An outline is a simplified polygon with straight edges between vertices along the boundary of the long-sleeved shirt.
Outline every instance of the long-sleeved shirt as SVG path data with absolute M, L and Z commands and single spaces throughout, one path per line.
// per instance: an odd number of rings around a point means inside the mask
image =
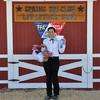
M 64 44 L 60 43 L 63 42 L 61 40 L 57 40 L 57 38 L 55 38 L 52 40 L 49 38 L 45 39 L 44 39 L 43 43 L 47 48 L 47 49 L 51 54 L 52 52 L 52 57 L 58 57 L 59 55 L 59 53 L 63 53 L 65 49 L 65 44 L 63 43 Z

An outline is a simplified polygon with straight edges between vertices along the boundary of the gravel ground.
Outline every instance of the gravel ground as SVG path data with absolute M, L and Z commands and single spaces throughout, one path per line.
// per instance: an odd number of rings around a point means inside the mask
M 45 89 L 20 89 L 16 90 L 2 89 L 4 90 L 0 90 L 0 100 L 44 100 L 44 98 L 46 94 L 46 93 Z M 65 89 L 61 89 L 60 92 L 59 100 L 100 100 L 100 90 L 95 91 L 81 90 L 73 90 Z

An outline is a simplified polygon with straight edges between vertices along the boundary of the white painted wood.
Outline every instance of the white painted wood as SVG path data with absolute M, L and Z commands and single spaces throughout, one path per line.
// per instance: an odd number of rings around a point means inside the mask
M 8 84 L 8 80 L 0 80 L 0 84 Z
M 14 89 L 15 88 L 46 88 L 46 84 L 44 83 L 19 83 L 21 84 L 17 83 L 13 85 L 9 84 L 12 86 L 10 87 Z M 74 88 L 78 88 L 76 87 L 83 88 L 87 88 L 86 85 L 88 84 L 76 83 L 70 83 L 72 84 L 68 83 L 60 83 L 60 88 L 71 88 L 69 87 Z
M 60 83 L 60 87 L 63 88 L 67 88 L 65 87 L 70 88 L 70 87 L 73 88 L 78 88 L 76 87 L 81 88 L 87 88 L 86 85 L 88 84 L 84 83 L 70 83 L 72 84 L 68 83 Z
M 93 0 L 88 0 L 87 3 L 87 70 L 88 72 L 92 69 L 93 65 L 93 60 L 92 56 L 93 52 Z M 93 71 L 91 71 L 91 72 L 87 74 L 87 78 L 88 86 L 89 88 L 93 88 Z
M 65 60 L 70 59 L 82 59 L 86 57 L 88 55 L 86 54 L 61 54 L 60 57 L 60 59 L 67 59 Z
M 85 88 L 89 88 L 88 87 L 87 83 L 88 85 L 87 80 L 88 82 L 87 77 L 87 57 L 86 57 L 82 59 L 83 63 L 82 64 L 82 82 L 85 86 Z M 85 74 L 84 75 L 84 73 L 85 73 Z
M 68 60 L 73 59 L 82 59 L 87 57 L 87 54 L 60 54 L 60 59 L 67 59 L 65 60 L 70 59 Z M 14 53 L 13 57 L 14 59 L 12 60 L 17 61 L 19 60 L 17 59 L 27 60 L 25 59 L 29 60 L 32 60 L 33 59 L 32 54 L 17 54 L 15 55 Z
M 19 66 L 23 66 L 23 68 L 30 69 L 36 71 L 36 72 L 28 74 L 21 76 L 19 76 L 19 80 L 21 81 L 25 81 L 26 80 L 40 77 L 45 75 L 45 73 L 43 67 L 31 64 L 23 63 L 25 62 L 20 62 Z
M 7 20 L 7 47 L 8 57 L 8 61 L 12 61 L 13 59 L 12 60 L 13 52 L 13 27 L 12 22 L 13 24 L 12 19 L 12 2 L 11 1 L 7 1 L 6 4 Z
M 98 79 L 94 78 L 96 79 L 93 79 L 93 82 L 95 82 L 98 83 L 96 82 L 100 83 L 100 78 Z
M 100 70 L 100 66 L 95 66 L 94 65 L 93 70 Z
M 78 59 L 80 59 L 81 59 L 81 61 L 73 62 L 73 63 L 60 66 L 59 72 L 59 76 L 60 76 L 71 79 L 78 81 L 82 81 L 81 82 L 78 88 L 77 86 L 78 89 L 80 86 L 83 86 L 84 86 L 85 89 L 87 86 L 85 86 L 86 84 L 87 80 L 86 82 L 86 78 L 82 78 L 85 73 L 86 75 L 85 71 L 83 74 L 82 72 L 82 76 L 78 75 L 65 72 L 63 71 L 73 69 L 75 68 L 82 67 L 86 66 L 86 63 L 84 65 L 84 61 L 86 62 L 86 56 L 87 55 L 82 55 L 84 56 L 80 56 L 80 58 L 79 57 L 78 55 Z M 19 62 L 19 66 L 23 68 L 24 68 L 36 71 L 37 72 L 27 74 L 25 75 L 19 76 L 19 82 L 24 81 L 31 79 L 37 78 L 45 75 L 43 67 L 37 65 L 29 64 L 25 62 Z M 17 88 L 18 85 L 20 89 L 20 86 L 22 86 L 21 84 L 17 82 L 14 84 L 10 82 L 9 88 Z M 28 87 L 25 88 L 35 88 L 33 86 L 31 87 L 31 85 L 28 85 L 28 84 L 32 84 L 30 83 L 27 84 L 27 85 Z M 65 86 L 69 88 L 69 87 L 73 85 L 73 83 L 70 83 L 70 86 L 64 85 Z M 73 55 L 72 54 L 71 60 L 72 58 L 73 57 L 73 60 L 75 58 L 76 60 L 76 56 L 74 58 Z M 21 55 L 16 56 L 13 57 L 17 57 L 19 56 L 19 57 L 19 59 Z M 37 84 L 35 87 L 36 89 L 36 87 L 39 88 Z M 23 85 L 27 83 L 22 83 Z M 18 58 L 17 58 L 17 60 L 18 62 Z M 43 87 L 42 85 L 41 89 Z M 65 59 L 64 55 L 63 56 Z M 84 58 L 85 60 L 83 61 Z M 62 82 L 61 84 L 63 84 Z M 16 85 L 17 83 L 17 87 Z M 83 85 L 81 84 L 84 84 L 84 85 Z M 75 87 L 74 85 L 73 87 Z M 21 87 L 23 88 L 25 87 Z M 66 57 L 66 54 L 65 55 Z M 24 55 L 23 56 L 24 58 Z M 21 58 L 22 60 L 22 57 Z M 85 80 L 82 80 L 83 79 Z
M 100 54 L 98 52 L 97 54 L 93 54 L 92 56 L 97 58 L 100 57 Z
M 45 75 L 44 71 L 43 73 L 41 72 L 35 72 L 33 73 L 27 74 L 19 77 L 20 82 L 21 81 L 25 81 L 31 79 L 37 78 Z
M 0 54 L 0 58 L 7 58 L 9 56 L 5 54 Z
M 78 81 L 82 81 L 82 76 L 77 75 L 65 72 L 59 72 L 59 74 L 58 75 L 62 77 L 67 78 Z
M 19 66 L 23 66 L 23 68 L 24 68 L 37 71 L 44 71 L 43 67 L 37 66 L 39 65 L 29 64 L 24 62 L 20 62 L 19 65 Z
M 6 2 L 6 8 L 7 22 L 7 46 L 8 58 L 8 62 L 13 62 L 13 27 L 12 14 L 12 2 L 13 1 L 9 0 Z M 14 72 L 15 74 L 14 69 L 14 65 L 10 63 L 8 63 L 8 80 L 14 79 Z M 10 81 L 9 80 L 8 87 L 9 88 Z
M 68 70 L 80 67 L 80 65 L 81 67 L 83 63 L 81 62 L 83 61 L 77 61 L 79 62 L 75 62 L 68 64 L 62 65 L 59 70 L 62 71 Z
M 0 71 L 8 71 L 8 67 L 0 67 Z
M 19 63 L 17 63 L 13 65 L 14 69 L 13 67 L 13 78 L 17 80 L 19 80 Z

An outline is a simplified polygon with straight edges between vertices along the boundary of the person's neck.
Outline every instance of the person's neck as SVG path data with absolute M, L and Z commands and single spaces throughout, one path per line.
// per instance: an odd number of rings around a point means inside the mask
M 51 39 L 55 39 L 55 37 L 48 37 Z

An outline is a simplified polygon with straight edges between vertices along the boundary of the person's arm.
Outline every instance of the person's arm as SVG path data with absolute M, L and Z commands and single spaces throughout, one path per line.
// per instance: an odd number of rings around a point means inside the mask
M 64 40 L 60 40 L 59 43 L 58 48 L 60 53 L 64 53 L 66 46 L 66 39 L 62 39 Z
M 41 50 L 42 52 L 47 51 L 46 42 L 47 41 L 43 40 L 43 44 L 41 44 Z

